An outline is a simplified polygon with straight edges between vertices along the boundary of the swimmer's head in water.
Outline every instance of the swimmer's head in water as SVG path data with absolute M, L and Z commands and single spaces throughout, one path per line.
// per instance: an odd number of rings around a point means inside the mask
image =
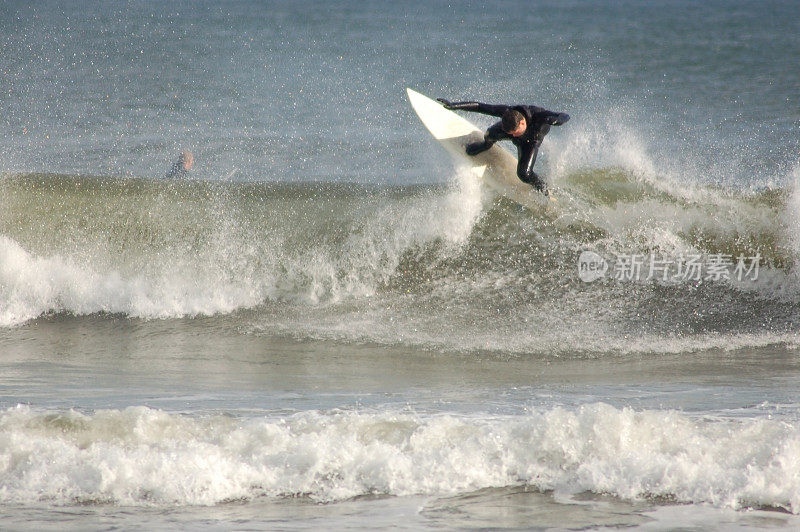
M 193 165 L 193 155 L 190 151 L 186 150 L 180 154 L 178 161 L 181 166 L 187 171 L 191 169 Z

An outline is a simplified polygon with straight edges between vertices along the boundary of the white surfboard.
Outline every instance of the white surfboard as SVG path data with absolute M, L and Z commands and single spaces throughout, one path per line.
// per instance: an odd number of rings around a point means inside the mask
M 517 159 L 510 152 L 496 144 L 489 149 L 475 156 L 466 155 L 465 148 L 468 143 L 483 140 L 483 132 L 469 121 L 452 111 L 446 109 L 439 103 L 407 87 L 408 97 L 413 108 L 427 129 L 455 159 L 458 163 L 470 168 L 480 178 L 495 191 L 524 206 L 535 209 L 552 204 L 555 200 L 550 195 L 550 200 L 530 185 L 522 182 L 516 175 Z

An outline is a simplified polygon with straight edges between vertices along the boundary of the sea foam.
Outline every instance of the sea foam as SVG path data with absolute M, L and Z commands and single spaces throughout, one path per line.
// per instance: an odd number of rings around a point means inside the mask
M 13 239 L 0 235 L 0 326 L 14 326 L 48 313 L 68 312 L 80 315 L 104 312 L 125 314 L 132 317 L 153 318 L 165 318 L 229 312 L 239 307 L 256 304 L 260 299 L 251 286 L 244 286 L 235 282 L 203 283 L 198 281 L 215 272 L 173 271 L 168 265 L 160 272 L 145 274 L 122 274 L 114 270 L 104 271 L 59 255 L 44 257 L 29 253 Z
M 656 498 L 734 508 L 771 506 L 800 513 L 800 429 L 794 421 L 767 419 L 725 419 L 697 418 L 675 411 L 620 409 L 599 402 L 570 410 L 559 407 L 509 416 L 416 415 L 404 412 L 309 411 L 287 417 L 239 418 L 227 416 L 185 416 L 142 407 L 81 413 L 74 411 L 38 411 L 22 405 L 0 413 L 0 499 L 5 503 L 29 503 L 45 500 L 58 504 L 107 503 L 130 505 L 210 505 L 226 501 L 303 496 L 318 501 L 333 502 L 368 494 L 437 496 L 468 492 L 489 487 L 524 485 L 568 495 L 587 491 L 610 494 L 626 500 Z

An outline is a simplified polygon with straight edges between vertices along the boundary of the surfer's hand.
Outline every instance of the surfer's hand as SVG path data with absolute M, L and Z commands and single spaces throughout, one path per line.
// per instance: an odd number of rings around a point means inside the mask
M 450 110 L 454 109 L 452 104 L 449 100 L 442 98 L 437 98 L 437 102 L 438 100 L 446 109 Z
M 486 150 L 485 142 L 475 142 L 467 145 L 465 150 L 468 155 L 474 156 Z

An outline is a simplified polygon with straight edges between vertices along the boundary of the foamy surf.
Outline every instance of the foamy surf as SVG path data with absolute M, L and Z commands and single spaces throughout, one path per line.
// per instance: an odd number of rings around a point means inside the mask
M 210 505 L 228 501 L 301 496 L 328 503 L 366 495 L 447 495 L 494 487 L 526 485 L 538 490 L 569 494 L 588 492 L 612 495 L 628 501 L 653 498 L 730 508 L 769 507 L 800 513 L 800 430 L 794 421 L 771 419 L 729 419 L 693 417 L 674 411 L 637 411 L 596 402 L 574 409 L 552 408 L 511 416 L 421 416 L 404 412 L 310 411 L 279 418 L 242 418 L 226 416 L 185 416 L 142 407 L 82 413 L 75 411 L 42 411 L 21 405 L 0 413 L 0 496 L 5 504 L 47 502 L 54 504 L 107 503 L 126 505 Z
M 238 286 L 234 283 L 220 285 L 200 283 L 186 275 L 175 275 L 165 271 L 160 275 L 123 274 L 113 271 L 98 271 L 90 266 L 77 264 L 72 260 L 61 256 L 37 257 L 26 251 L 14 240 L 0 235 L 0 326 L 16 326 L 43 315 L 61 313 L 84 315 L 101 313 L 120 314 L 136 318 L 172 318 L 223 313 L 258 303 L 262 298 L 252 293 L 252 287 Z

